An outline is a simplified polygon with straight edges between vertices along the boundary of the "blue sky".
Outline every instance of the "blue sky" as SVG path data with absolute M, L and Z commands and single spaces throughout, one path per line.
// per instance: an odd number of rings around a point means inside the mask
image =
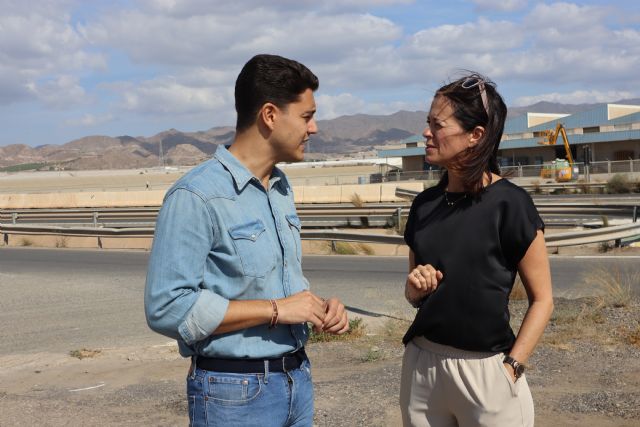
M 541 100 L 568 103 L 605 102 L 640 97 L 640 4 L 637 0 L 587 1 L 475 0 L 424 1 L 414 0 L 289 0 L 269 1 L 247 0 L 232 2 L 217 0 L 29 0 L 0 0 L 3 12 L 0 18 L 0 144 L 61 144 L 87 135 L 148 136 L 170 128 L 193 132 L 234 123 L 233 88 L 235 77 L 246 60 L 256 53 L 274 53 L 300 60 L 320 77 L 320 89 L 316 95 L 321 120 L 355 113 L 390 114 L 401 109 L 425 110 L 434 90 L 462 69 L 474 69 L 492 78 L 510 106 L 528 105 Z

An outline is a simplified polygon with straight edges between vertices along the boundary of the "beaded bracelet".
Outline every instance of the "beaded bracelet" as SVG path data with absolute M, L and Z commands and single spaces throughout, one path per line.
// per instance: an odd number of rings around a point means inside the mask
M 276 327 L 278 320 L 278 315 L 279 315 L 278 311 L 278 307 L 276 302 L 274 299 L 270 299 L 270 301 L 273 310 L 271 319 L 269 327 L 270 329 Z

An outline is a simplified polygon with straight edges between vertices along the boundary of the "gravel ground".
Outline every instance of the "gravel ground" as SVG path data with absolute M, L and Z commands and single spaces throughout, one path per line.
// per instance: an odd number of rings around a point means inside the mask
M 527 375 L 536 407 L 536 425 L 541 426 L 637 426 L 640 416 L 640 300 L 629 300 L 624 307 L 615 307 L 595 298 L 574 300 L 556 299 L 556 308 L 550 325 L 530 361 Z M 316 426 L 399 426 L 400 418 L 397 402 L 401 361 L 403 349 L 398 343 L 403 327 L 400 321 L 391 330 L 350 343 L 323 343 L 310 346 L 310 352 L 316 364 Z M 513 325 L 519 325 L 527 306 L 525 301 L 512 301 L 511 307 Z M 332 375 L 331 364 L 338 375 Z
M 184 379 L 188 363 L 177 355 L 175 347 L 167 345 L 138 349 L 105 349 L 91 358 L 81 360 L 62 354 L 35 354 L 25 362 L 19 358 L 0 358 L 0 426 L 132 426 L 137 425 L 170 426 L 187 424 Z M 527 375 L 536 407 L 536 425 L 544 427 L 586 426 L 637 427 L 640 411 L 640 300 L 628 300 L 622 308 L 593 298 L 573 300 L 556 299 L 556 308 L 551 322 L 531 361 Z M 400 368 L 403 348 L 399 340 L 408 325 L 406 321 L 392 320 L 357 339 L 309 344 L 308 352 L 312 360 L 316 395 L 315 426 L 397 426 L 401 423 L 398 403 Z M 526 308 L 526 301 L 512 301 L 513 325 L 518 324 Z

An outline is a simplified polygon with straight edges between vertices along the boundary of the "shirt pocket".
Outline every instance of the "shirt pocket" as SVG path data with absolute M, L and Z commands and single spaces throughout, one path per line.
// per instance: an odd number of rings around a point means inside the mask
M 301 228 L 301 222 L 299 218 L 296 214 L 287 214 L 286 217 L 295 245 L 296 256 L 299 262 L 301 259 L 302 255 L 301 246 L 300 236 Z
M 255 277 L 263 277 L 275 267 L 275 261 L 273 255 L 273 251 L 264 224 L 259 220 L 255 220 L 250 222 L 233 226 L 229 229 L 229 233 L 241 262 L 243 271 L 246 276 Z

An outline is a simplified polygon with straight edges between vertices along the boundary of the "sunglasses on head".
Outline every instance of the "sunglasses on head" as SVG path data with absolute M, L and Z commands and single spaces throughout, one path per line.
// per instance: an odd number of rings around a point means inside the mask
M 473 88 L 477 86 L 479 89 L 483 105 L 486 113 L 489 114 L 488 103 L 488 99 L 486 93 L 484 80 L 478 77 L 469 77 L 463 81 L 461 85 L 462 89 L 469 89 Z

